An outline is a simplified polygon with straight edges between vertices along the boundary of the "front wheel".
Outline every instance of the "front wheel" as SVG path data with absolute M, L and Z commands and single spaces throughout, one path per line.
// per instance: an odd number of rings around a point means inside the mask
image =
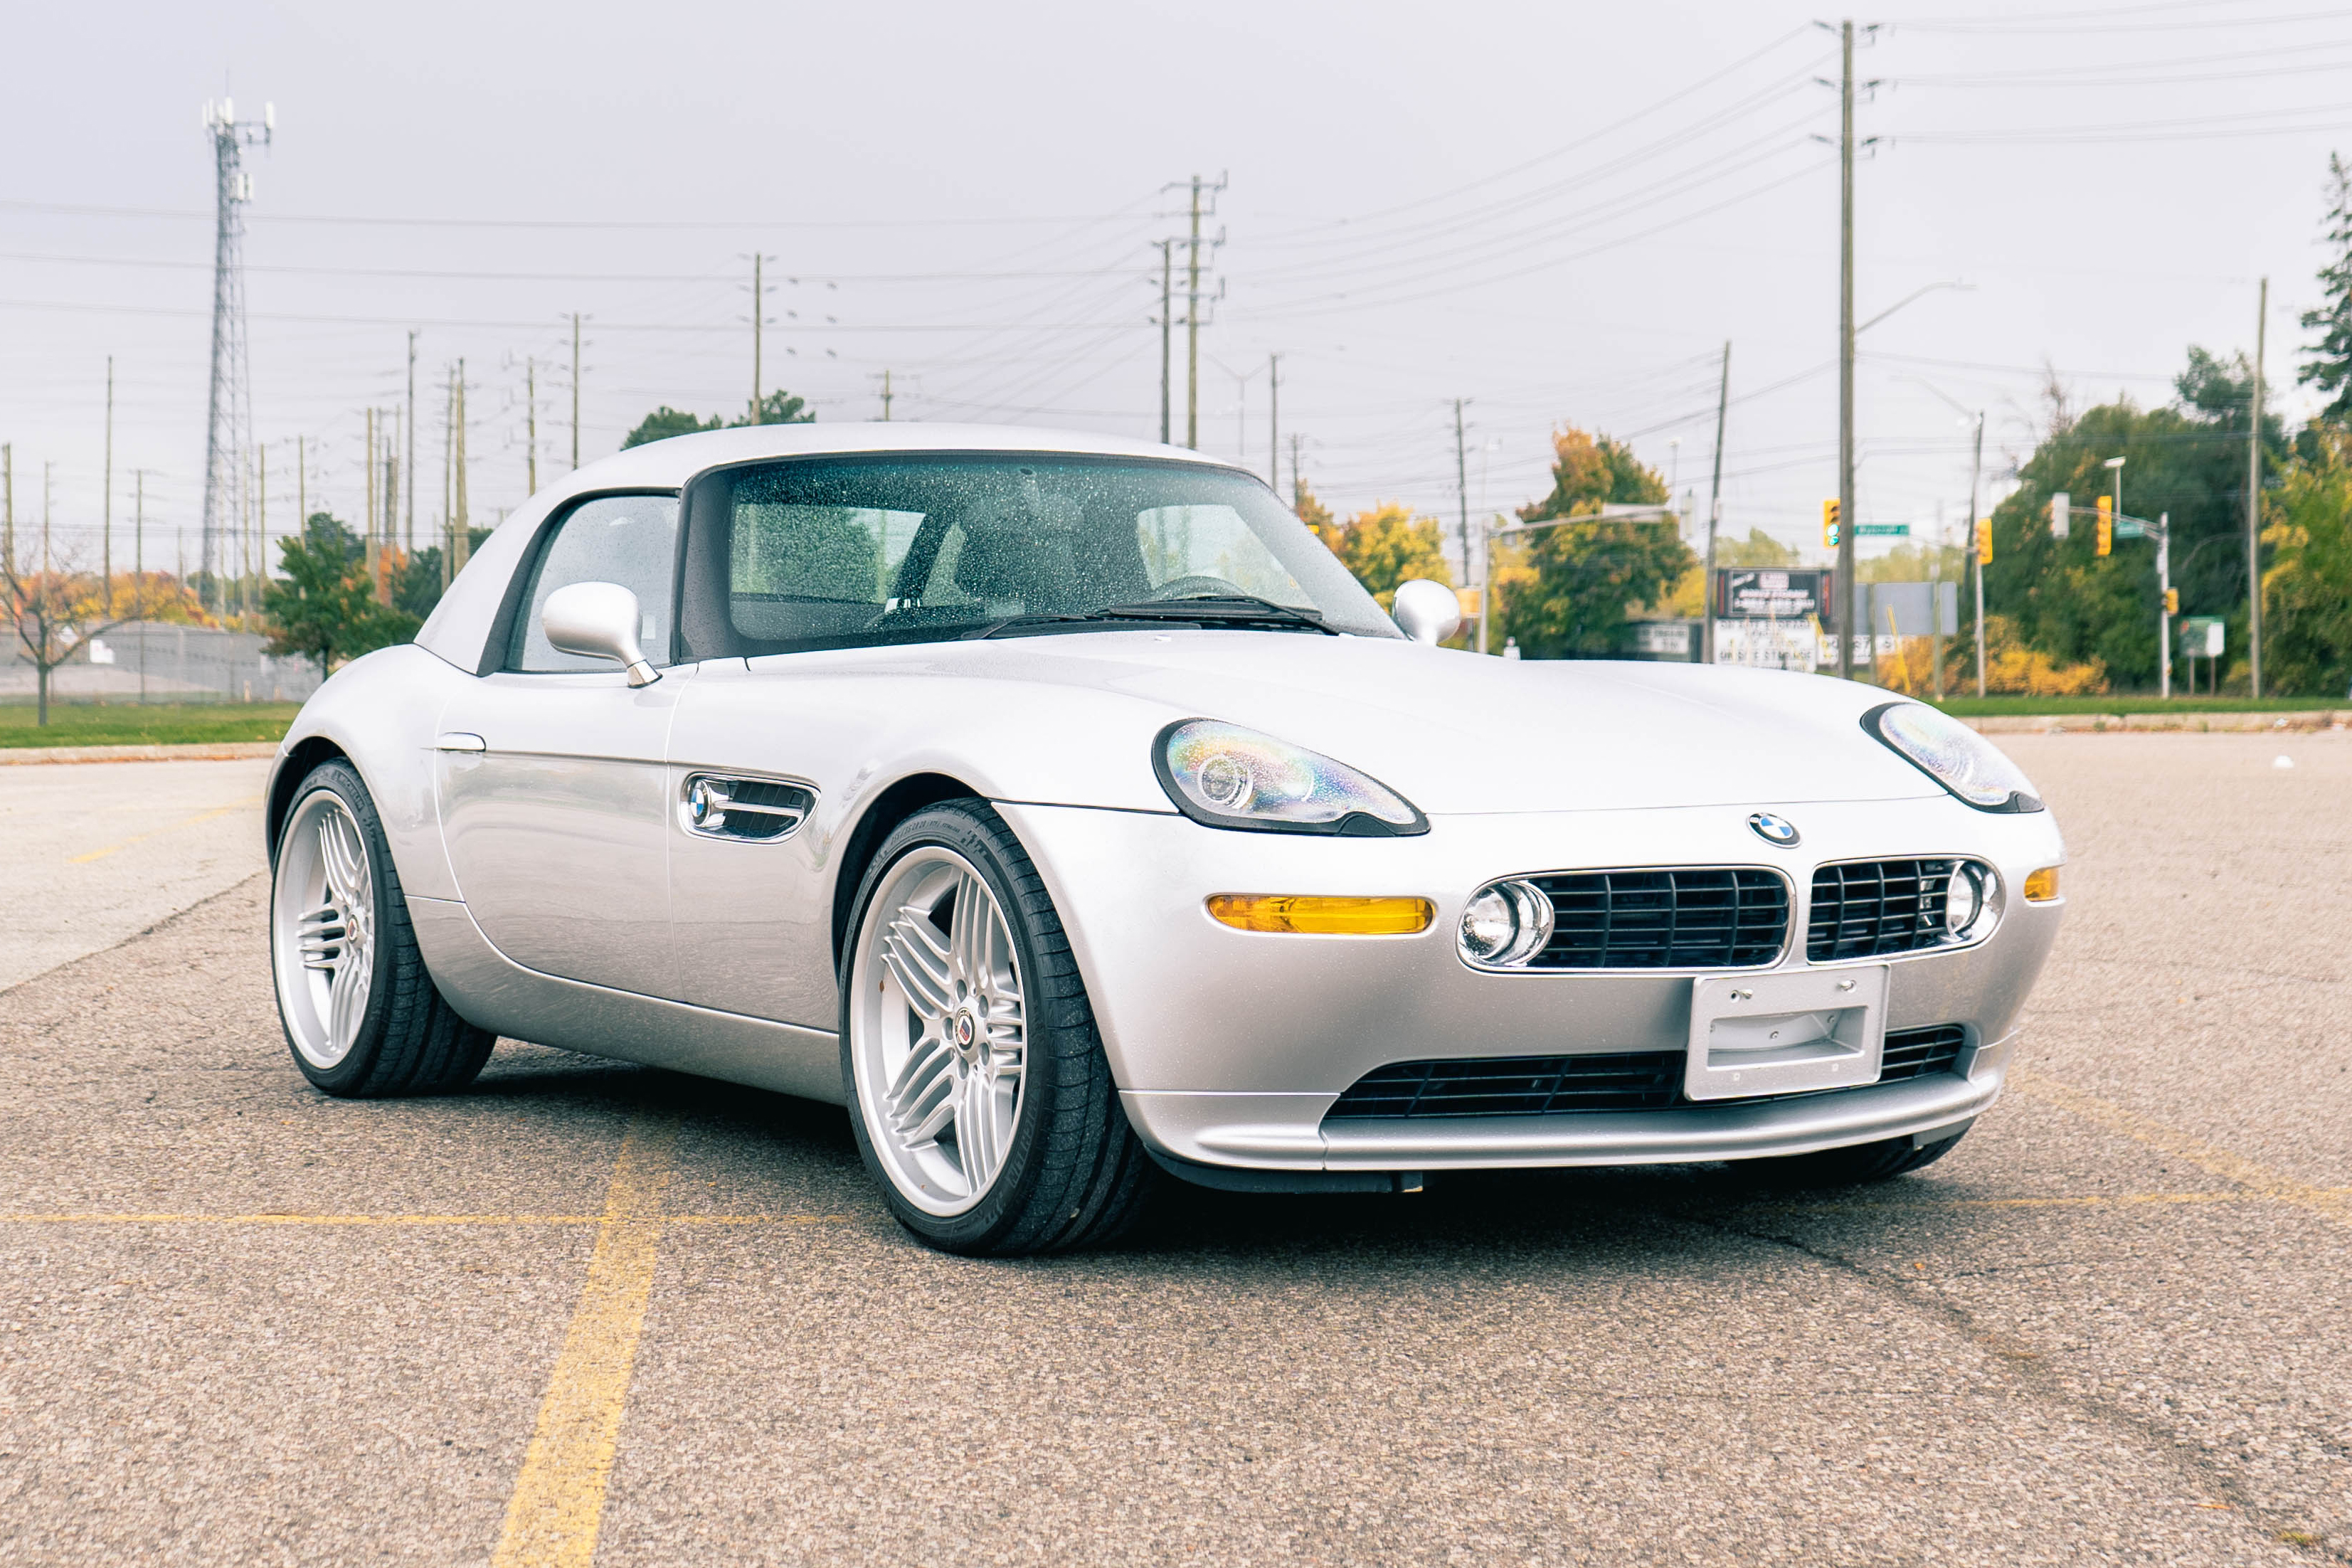
M 282 1027 L 296 1064 L 311 1084 L 331 1096 L 362 1098 L 453 1091 L 472 1081 L 488 1058 L 496 1037 L 464 1021 L 437 992 L 415 941 L 401 886 L 373 799 L 355 770 L 340 759 L 321 763 L 302 781 L 280 833 L 274 862 L 270 910 L 271 959 Z
M 998 815 L 982 801 L 950 801 L 904 822 L 882 846 L 860 887 L 843 962 L 841 1034 L 852 1124 L 860 1152 L 898 1222 L 928 1245 L 959 1254 L 1015 1256 L 1066 1249 L 1109 1240 L 1136 1219 L 1152 1169 L 1119 1104 L 1089 1003 L 1061 923 L 1034 867 Z

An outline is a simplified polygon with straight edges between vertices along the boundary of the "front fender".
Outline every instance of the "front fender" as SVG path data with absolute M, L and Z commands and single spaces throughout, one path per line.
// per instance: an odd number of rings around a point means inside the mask
M 278 830 L 302 777 L 325 758 L 338 754 L 349 760 L 366 785 L 380 816 L 402 886 L 410 895 L 455 900 L 460 895 L 440 832 L 432 764 L 438 717 L 450 698 L 470 677 L 414 644 L 369 653 L 338 671 L 306 701 L 278 748 L 266 793 L 265 847 L 273 858 Z

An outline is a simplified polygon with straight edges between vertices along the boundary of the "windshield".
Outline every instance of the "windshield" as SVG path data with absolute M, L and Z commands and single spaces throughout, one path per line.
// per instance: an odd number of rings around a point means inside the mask
M 688 513 L 700 542 L 698 580 L 725 579 L 724 641 L 741 653 L 1136 626 L 1241 626 L 1312 635 L 1322 629 L 1393 638 L 1398 631 L 1343 566 L 1264 484 L 1246 475 L 1192 464 L 1064 455 L 949 453 L 799 459 L 721 471 L 698 482 Z

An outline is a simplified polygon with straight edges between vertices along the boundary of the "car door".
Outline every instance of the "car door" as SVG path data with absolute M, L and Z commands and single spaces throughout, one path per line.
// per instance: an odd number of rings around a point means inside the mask
M 831 1032 L 837 1023 L 831 927 L 835 875 L 857 770 L 867 765 L 881 722 L 853 639 L 908 587 L 902 566 L 916 556 L 921 575 L 939 551 L 938 527 L 919 512 L 808 499 L 757 469 L 698 480 L 690 501 L 681 617 L 690 647 L 740 657 L 710 659 L 681 703 L 670 744 L 672 797 L 684 805 L 673 839 L 670 887 L 682 1001 Z M 761 651 L 803 640 L 821 645 L 803 654 Z M 698 786 L 717 808 L 695 811 Z
M 551 974 L 667 998 L 676 980 L 668 923 L 669 798 L 664 763 L 671 723 L 694 670 L 670 657 L 678 501 L 673 494 L 591 497 L 570 509 L 541 541 L 499 668 L 477 679 L 444 709 L 436 742 L 436 775 L 444 838 L 460 893 L 486 937 L 515 963 Z M 549 645 L 539 620 L 547 597 L 561 586 L 592 581 L 618 583 L 637 594 L 643 618 L 640 639 L 662 678 L 635 689 L 613 662 L 559 652 Z

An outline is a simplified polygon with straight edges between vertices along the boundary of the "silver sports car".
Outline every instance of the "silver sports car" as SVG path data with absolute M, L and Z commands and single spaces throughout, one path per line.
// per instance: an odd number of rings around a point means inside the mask
M 450 1091 L 471 1079 L 501 1034 L 842 1104 L 889 1208 L 923 1242 L 963 1253 L 1069 1248 L 1118 1234 L 1163 1175 L 1244 1191 L 1416 1191 L 1433 1170 L 1735 1160 L 1804 1183 L 1871 1181 L 1945 1153 L 1999 1095 L 2025 998 L 2059 926 L 2061 835 L 2023 774 L 1978 735 L 1924 705 L 1832 679 L 1658 663 L 1507 661 L 1437 647 L 1456 619 L 1448 590 L 1407 583 L 1392 620 L 1259 479 L 1223 462 L 1153 445 L 997 428 L 797 425 L 660 440 L 578 470 L 498 527 L 415 640 L 353 661 L 311 698 L 279 751 L 267 795 L 275 987 L 296 1064 L 324 1092 L 357 1096 Z

